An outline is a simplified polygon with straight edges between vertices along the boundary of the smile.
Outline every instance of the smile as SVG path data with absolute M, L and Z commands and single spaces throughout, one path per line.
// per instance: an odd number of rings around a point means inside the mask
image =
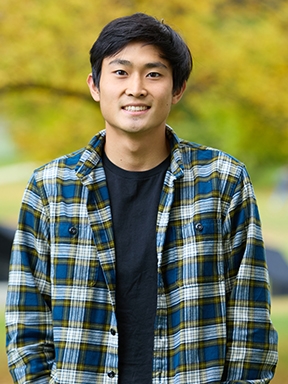
M 124 109 L 124 110 L 132 112 L 137 112 L 147 110 L 150 108 L 146 106 L 126 106 L 122 108 Z

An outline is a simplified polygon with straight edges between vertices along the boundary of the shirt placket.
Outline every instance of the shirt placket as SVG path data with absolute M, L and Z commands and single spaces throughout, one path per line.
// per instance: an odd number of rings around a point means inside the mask
M 153 384 L 163 384 L 167 383 L 168 359 L 168 350 L 167 317 L 167 304 L 163 281 L 162 278 L 161 273 L 159 273 L 158 278 L 158 289 L 157 308 L 157 312 L 155 324 L 154 354 L 153 369 Z
M 153 371 L 153 384 L 168 384 L 169 380 L 169 351 L 168 328 L 168 312 L 167 299 L 161 271 L 163 251 L 165 243 L 166 233 L 169 223 L 170 213 L 174 198 L 174 183 L 176 179 L 183 177 L 183 171 L 177 162 L 181 162 L 181 157 L 178 150 L 173 150 L 170 167 L 166 174 L 158 211 L 157 226 L 157 247 L 158 269 L 158 283 L 157 306 L 155 325 L 154 348 Z

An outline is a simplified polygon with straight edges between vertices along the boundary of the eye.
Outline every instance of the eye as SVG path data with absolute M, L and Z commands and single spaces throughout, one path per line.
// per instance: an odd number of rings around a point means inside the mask
M 123 76 L 127 75 L 127 72 L 123 70 L 118 70 L 114 71 L 115 74 L 119 76 Z
M 156 78 L 161 76 L 161 74 L 157 72 L 151 72 L 146 76 L 149 77 Z

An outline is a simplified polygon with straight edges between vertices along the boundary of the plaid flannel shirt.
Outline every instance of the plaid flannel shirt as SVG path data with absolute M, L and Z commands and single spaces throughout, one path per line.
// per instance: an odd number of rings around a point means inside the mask
M 273 376 L 277 360 L 277 334 L 270 321 L 270 302 L 269 283 L 258 212 L 251 182 L 244 166 L 234 158 L 217 150 L 180 140 L 168 126 L 167 132 L 171 145 L 171 163 L 166 175 L 160 200 L 157 222 L 158 292 L 155 326 L 153 369 L 153 384 L 160 383 L 188 384 L 197 383 L 268 383 Z M 94 383 L 109 384 L 117 383 L 117 323 L 115 315 L 115 252 L 113 240 L 113 225 L 101 156 L 106 131 L 101 131 L 85 149 L 60 158 L 35 171 L 25 191 L 12 253 L 6 312 L 8 362 L 13 379 L 18 383 L 52 383 L 71 384 Z

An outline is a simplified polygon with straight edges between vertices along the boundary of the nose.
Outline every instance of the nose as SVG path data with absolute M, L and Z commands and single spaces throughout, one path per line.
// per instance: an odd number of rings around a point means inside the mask
M 141 78 L 139 75 L 135 75 L 130 78 L 126 89 L 125 91 L 126 95 L 136 97 L 143 97 L 147 95 L 147 91 Z

